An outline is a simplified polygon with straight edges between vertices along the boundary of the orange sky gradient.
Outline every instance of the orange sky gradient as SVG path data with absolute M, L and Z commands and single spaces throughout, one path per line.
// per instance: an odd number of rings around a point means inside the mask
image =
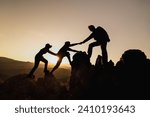
M 111 41 L 108 44 L 108 52 L 109 60 L 111 59 L 116 63 L 120 58 L 124 51 L 130 49 L 141 49 L 150 59 L 150 14 L 150 0 L 0 0 L 0 56 L 4 56 L 18 60 L 27 61 L 34 61 L 34 57 L 36 53 L 48 43 L 52 44 L 54 46 L 50 49 L 54 52 L 57 52 L 64 44 L 65 41 L 69 41 L 73 43 L 80 42 L 84 40 L 91 33 L 88 29 L 88 25 L 92 24 L 96 26 L 101 25 L 108 33 Z M 82 45 L 78 45 L 71 48 L 78 50 L 87 51 L 89 44 L 94 41 L 94 39 Z M 93 54 L 90 61 L 94 64 L 98 54 L 101 54 L 100 46 L 93 49 Z M 56 63 L 56 59 L 51 55 L 46 54 L 45 56 L 50 63 Z M 69 63 L 65 57 L 62 63 Z M 73 56 L 74 52 L 71 52 L 71 56 Z

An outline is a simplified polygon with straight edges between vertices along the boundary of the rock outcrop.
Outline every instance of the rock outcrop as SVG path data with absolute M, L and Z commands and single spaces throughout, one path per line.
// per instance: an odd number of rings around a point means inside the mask
M 66 97 L 67 92 L 66 88 L 61 86 L 54 76 L 50 74 L 42 78 L 38 78 L 37 80 L 33 79 L 27 77 L 27 74 L 22 74 L 15 76 L 11 78 L 10 78 L 2 84 L 0 88 L 1 88 L 0 95 L 0 99 L 22 100 L 35 100 L 52 99 L 56 99 L 54 100 L 61 99 L 66 99 L 67 95 Z
M 0 85 L 0 99 L 15 99 L 20 100 L 18 99 L 27 100 L 45 100 L 43 99 L 50 100 L 64 100 L 68 99 L 85 100 L 99 100 L 116 99 L 118 100 L 123 99 L 127 100 L 128 99 L 150 99 L 149 93 L 150 87 L 149 83 L 150 73 L 150 60 L 146 57 L 145 53 L 140 50 L 134 49 L 125 51 L 116 65 L 111 60 L 104 66 L 101 61 L 102 57 L 99 55 L 97 58 L 95 65 L 90 64 L 90 60 L 85 52 L 78 52 L 73 56 L 73 60 L 71 64 L 71 74 L 69 83 L 67 87 L 61 84 L 52 74 L 48 74 L 42 78 L 34 79 L 28 78 L 26 74 L 21 74 L 10 78 L 6 81 Z

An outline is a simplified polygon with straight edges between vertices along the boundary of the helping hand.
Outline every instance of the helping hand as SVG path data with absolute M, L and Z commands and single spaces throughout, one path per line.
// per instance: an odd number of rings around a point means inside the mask
M 84 43 L 82 42 L 79 43 L 80 45 Z

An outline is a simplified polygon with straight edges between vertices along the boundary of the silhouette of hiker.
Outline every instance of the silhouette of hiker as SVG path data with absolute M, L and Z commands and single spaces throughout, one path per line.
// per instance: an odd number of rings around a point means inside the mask
M 53 73 L 60 65 L 62 61 L 63 57 L 67 56 L 66 57 L 68 58 L 70 65 L 71 63 L 70 53 L 66 51 L 78 52 L 79 52 L 79 51 L 71 49 L 72 48 L 68 48 L 76 45 L 78 45 L 78 43 L 72 44 L 71 45 L 69 41 L 66 41 L 63 47 L 58 51 L 57 55 L 59 58 L 56 64 L 52 70 L 51 73 Z
M 110 40 L 109 37 L 107 33 L 103 28 L 99 26 L 98 26 L 96 29 L 94 25 L 90 25 L 89 27 L 88 25 L 89 30 L 93 32 L 88 36 L 90 37 L 88 37 L 83 41 L 78 44 L 82 44 L 88 41 L 93 38 L 97 41 L 92 43 L 91 43 L 88 48 L 88 54 L 89 58 L 91 57 L 92 53 L 92 51 L 93 47 L 97 46 L 101 46 L 102 54 L 102 60 L 103 64 L 106 64 L 108 62 L 108 58 L 107 49 L 106 50 L 107 46 L 107 42 L 111 41 Z
M 44 48 L 43 48 L 36 54 L 35 59 L 34 67 L 33 67 L 28 76 L 31 76 L 29 77 L 33 76 L 33 74 L 38 67 L 40 62 L 41 61 L 45 63 L 44 72 L 45 74 L 49 72 L 47 69 L 48 62 L 43 56 L 43 54 L 46 54 L 47 52 L 51 54 L 56 56 L 56 54 L 49 50 L 52 46 L 53 45 L 47 44 L 46 44 Z

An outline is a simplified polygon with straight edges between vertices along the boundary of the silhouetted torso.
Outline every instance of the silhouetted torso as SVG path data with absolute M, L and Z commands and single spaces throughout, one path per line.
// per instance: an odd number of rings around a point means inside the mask
M 90 36 L 94 38 L 97 42 L 101 43 L 105 42 L 109 42 L 110 40 L 108 35 L 106 31 L 101 27 L 97 27 L 92 33 Z
M 58 56 L 61 56 L 59 55 L 64 56 L 69 49 L 69 46 L 65 45 L 58 51 Z
M 36 55 L 36 57 L 41 57 L 44 53 L 45 55 L 48 51 L 49 53 L 49 48 L 42 48 Z

